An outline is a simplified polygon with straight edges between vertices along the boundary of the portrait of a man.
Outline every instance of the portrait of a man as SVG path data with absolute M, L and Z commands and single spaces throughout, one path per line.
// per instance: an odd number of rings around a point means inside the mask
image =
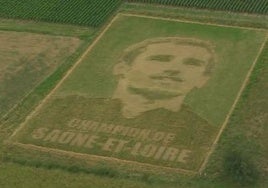
M 114 66 L 113 73 L 118 78 L 118 84 L 112 98 L 121 100 L 122 106 L 121 114 L 126 118 L 133 118 L 147 111 L 162 108 L 174 112 L 178 112 L 180 109 L 186 95 L 194 88 L 201 88 L 206 84 L 210 77 L 211 70 L 215 62 L 214 51 L 212 46 L 209 42 L 188 38 L 169 37 L 165 38 L 157 38 L 146 40 L 131 46 L 125 50 L 119 62 Z
M 194 174 L 204 168 L 229 119 L 247 81 L 247 75 L 250 74 L 258 56 L 265 46 L 266 32 L 230 27 L 224 27 L 208 24 L 190 23 L 175 19 L 167 20 L 160 17 L 145 17 L 133 14 L 117 14 L 101 31 L 92 36 L 90 41 L 82 41 L 81 45 L 73 55 L 53 73 L 39 85 L 41 89 L 56 76 L 59 80 L 53 84 L 46 95 L 42 98 L 36 98 L 40 103 L 35 106 L 24 121 L 19 124 L 14 124 L 17 128 L 9 138 L 7 144 L 15 143 L 11 155 L 27 153 L 27 159 L 38 154 L 41 161 L 45 157 L 56 157 L 56 162 L 62 159 L 63 166 L 70 161 L 75 161 L 78 165 L 105 166 L 132 173 L 146 173 L 155 172 L 159 175 L 174 172 L 174 177 L 181 171 L 186 174 Z M 11 111 L 4 120 L 5 126 L 11 122 L 13 116 Z M 13 112 L 18 112 L 16 107 Z

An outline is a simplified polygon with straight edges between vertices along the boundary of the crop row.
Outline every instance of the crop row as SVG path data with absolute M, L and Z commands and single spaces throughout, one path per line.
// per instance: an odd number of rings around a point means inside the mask
M 96 27 L 101 25 L 117 8 L 123 1 L 123 0 L 0 0 L 0 17 L 5 18 L 13 18 L 62 23 L 81 25 Z M 200 8 L 217 10 L 238 12 L 242 12 L 258 14 L 268 14 L 268 0 L 124 0 L 126 2 L 157 4 L 168 6 L 177 6 L 193 8 Z
M 83 25 L 96 27 L 103 23 L 116 9 L 120 4 L 122 0 L 44 0 L 0 0 L 0 17 L 9 18 L 18 18 L 23 19 L 38 20 L 52 22 L 64 23 L 73 24 Z
M 206 9 L 219 10 L 223 11 L 242 12 L 246 13 L 263 14 L 268 14 L 268 0 L 127 0 L 127 2 L 148 3 L 164 5 L 171 6 L 178 6 L 195 8 Z

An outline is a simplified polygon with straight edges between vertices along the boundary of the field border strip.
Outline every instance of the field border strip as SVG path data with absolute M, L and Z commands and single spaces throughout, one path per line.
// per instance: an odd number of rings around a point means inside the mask
M 39 104 L 25 119 L 19 126 L 12 134 L 9 138 L 10 140 L 21 130 L 34 115 L 38 112 L 52 95 L 61 85 L 66 79 L 73 71 L 82 61 L 88 54 L 98 42 L 106 32 L 111 26 L 113 23 L 118 17 L 118 15 L 116 15 L 105 28 L 95 39 L 92 43 L 80 57 L 75 63 L 67 72 L 63 77 L 58 83 Z
M 148 171 L 153 170 L 157 170 L 161 169 L 172 172 L 182 173 L 186 175 L 194 175 L 198 173 L 198 171 L 188 170 L 180 168 L 175 168 L 145 163 L 129 160 L 121 159 L 113 157 L 110 157 L 98 155 L 88 154 L 70 151 L 69 151 L 58 149 L 47 147 L 39 146 L 32 144 L 26 144 L 18 142 L 11 142 L 11 144 L 22 148 L 27 149 L 44 152 L 49 153 L 51 153 L 55 155 L 60 155 L 73 157 L 78 159 L 91 160 L 98 163 L 99 162 L 103 161 L 108 162 L 122 163 L 128 165 L 132 165 L 135 167 L 136 165 L 140 167 L 145 167 L 149 168 Z
M 202 174 L 202 173 L 205 169 L 210 158 L 212 154 L 215 150 L 219 140 L 231 117 L 240 98 L 250 79 L 250 77 L 262 53 L 265 46 L 268 41 L 268 34 L 266 34 L 265 38 L 254 60 L 244 80 L 230 109 L 219 131 L 213 143 L 210 147 L 210 149 L 207 154 L 199 169 L 199 173 Z
M 195 24 L 203 25 L 214 26 L 229 28 L 245 29 L 248 30 L 259 31 L 268 32 L 268 29 L 264 29 L 258 28 L 247 27 L 231 25 L 226 25 L 213 23 L 203 22 L 196 21 L 184 20 L 173 18 L 167 18 L 159 16 L 151 16 L 143 14 L 127 13 L 117 13 L 120 15 L 132 17 L 148 18 L 158 20 L 171 21 L 184 23 Z

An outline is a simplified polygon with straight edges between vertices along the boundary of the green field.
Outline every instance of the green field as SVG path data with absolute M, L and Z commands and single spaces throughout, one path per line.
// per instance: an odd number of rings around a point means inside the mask
M 115 163 L 132 165 L 139 164 L 137 169 L 149 168 L 156 169 L 166 168 L 187 170 L 194 172 L 198 171 L 220 129 L 223 122 L 233 103 L 249 69 L 256 58 L 264 41 L 265 32 L 247 29 L 187 23 L 131 16 L 120 15 L 91 51 L 45 103 L 23 124 L 23 128 L 13 137 L 13 141 L 22 143 L 23 148 L 46 151 L 46 147 L 75 152 L 69 154 L 70 156 L 98 162 L 104 160 L 107 165 Z M 134 115 L 130 118 L 122 111 L 123 107 L 121 101 L 113 97 L 119 79 L 113 73 L 115 66 L 130 46 L 141 43 L 149 39 L 149 45 L 157 44 L 162 42 L 154 42 L 160 37 L 169 40 L 176 38 L 175 42 L 187 49 L 187 45 L 195 45 L 189 50 L 197 50 L 197 53 L 203 53 L 204 49 L 213 48 L 213 65 L 210 69 L 208 81 L 201 88 L 191 87 L 183 99 L 180 110 L 176 110 L 161 104 L 166 103 L 167 93 L 150 94 L 146 91 L 140 92 L 137 88 L 134 92 L 157 101 L 161 105 L 147 110 L 133 111 Z M 125 61 L 129 61 L 135 57 L 135 51 L 134 55 L 124 56 Z M 195 64 L 200 62 L 193 59 L 186 64 Z M 90 158 L 91 154 L 108 158 Z M 82 157 L 74 153 L 90 154 Z M 162 58 L 163 64 L 171 58 Z M 121 162 L 114 159 L 126 160 L 131 162 Z M 153 56 L 157 59 L 168 56 Z M 160 75 L 162 80 L 164 75 Z
M 85 0 L 81 0 L 77 1 L 71 0 L 64 1 L 60 0 L 38 1 L 40 0 L 23 0 L 25 1 L 15 0 L 10 1 L 8 0 L 1 0 L 0 17 L 5 18 L 15 18 L 30 20 L 41 21 L 70 24 L 90 26 L 95 27 L 99 26 L 105 22 L 109 17 L 118 7 L 122 2 L 119 0 L 90 0 L 92 1 Z
M 178 6 L 178 7 L 174 6 L 171 8 L 168 6 L 157 6 L 154 4 L 132 3 L 123 3 L 118 11 L 129 13 L 140 14 L 145 15 L 158 16 L 167 18 L 171 18 L 188 21 L 195 21 L 204 23 L 214 23 L 222 25 L 239 26 L 246 27 L 268 29 L 268 15 L 260 15 L 262 16 L 251 14 L 239 14 L 229 11 L 227 15 L 226 12 L 222 11 L 201 10 L 197 9 L 190 9 Z
M 181 7 L 189 9 L 194 8 L 206 10 L 211 10 L 248 13 L 265 15 L 268 11 L 268 4 L 266 0 L 251 1 L 247 0 L 246 1 L 234 0 L 224 0 L 220 1 L 216 0 L 205 0 L 201 1 L 191 0 L 174 0 L 170 1 L 162 0 L 100 0 L 78 0 L 80 1 L 69 0 L 65 1 L 59 0 L 40 1 L 36 0 L 26 0 L 22 1 L 18 0 L 1 0 L 0 15 L 1 18 L 14 19 L 18 19 L 40 21 L 55 23 L 70 24 L 94 27 L 98 27 L 104 24 L 115 11 L 123 4 L 137 3 L 146 5 L 150 4 L 171 7 Z
M 224 164 L 225 156 L 239 151 L 241 156 L 254 165 L 259 170 L 260 177 L 252 179 L 255 183 L 259 181 L 256 186 L 246 184 L 249 182 L 244 183 L 244 186 L 253 187 L 266 187 L 268 182 L 267 175 L 267 159 L 268 155 L 267 148 L 267 134 L 268 134 L 266 126 L 268 122 L 267 111 L 267 84 L 268 78 L 267 74 L 268 68 L 268 45 L 267 41 L 265 46 L 247 85 L 232 116 L 215 152 L 212 157 L 207 168 L 207 174 L 223 174 L 222 177 L 226 178 L 225 181 L 229 182 L 230 178 L 224 172 Z M 243 165 L 247 166 L 248 165 L 246 161 Z
M 127 0 L 128 2 L 141 3 L 149 3 L 162 5 L 167 6 L 174 6 L 183 7 L 190 8 L 188 7 L 203 9 L 208 9 L 225 11 L 242 12 L 252 13 L 259 14 L 267 14 L 268 12 L 268 2 L 265 0 L 250 1 L 248 0 L 243 1 L 237 0 L 220 0 L 222 1 L 214 0 L 205 0 L 201 1 L 195 0 L 172 0 L 168 1 L 164 0 Z

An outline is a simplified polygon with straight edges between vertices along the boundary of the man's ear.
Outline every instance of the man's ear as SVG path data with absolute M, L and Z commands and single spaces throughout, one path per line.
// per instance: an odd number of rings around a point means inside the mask
M 113 71 L 114 75 L 123 75 L 129 70 L 129 66 L 125 63 L 123 62 L 119 62 L 121 63 L 116 64 L 114 67 Z

